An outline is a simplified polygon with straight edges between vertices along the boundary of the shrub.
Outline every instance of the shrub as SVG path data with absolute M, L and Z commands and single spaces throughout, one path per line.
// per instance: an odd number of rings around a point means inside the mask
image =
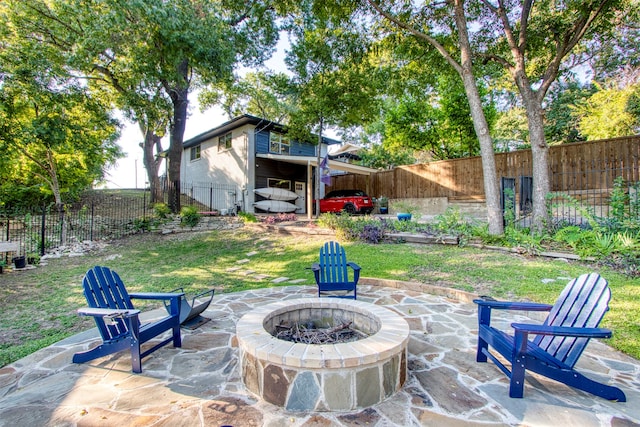
M 359 236 L 359 239 L 364 241 L 368 243 L 376 244 L 380 242 L 384 239 L 384 230 L 383 226 L 374 224 L 365 224 Z
M 150 230 L 151 226 L 151 221 L 147 218 L 142 217 L 138 218 L 133 219 L 133 227 L 136 232 L 146 232 Z
M 181 225 L 184 226 L 195 227 L 199 223 L 201 216 L 198 212 L 197 208 L 193 206 L 186 206 L 181 209 L 180 213 L 181 221 Z
M 456 235 L 468 235 L 472 234 L 474 228 L 472 222 L 461 213 L 457 207 L 448 207 L 444 214 L 437 215 L 435 218 L 436 224 L 435 222 L 434 228 L 438 231 Z
M 164 203 L 157 203 L 153 205 L 153 208 L 156 216 L 161 219 L 167 219 L 171 212 L 168 206 Z
M 263 218 L 262 221 L 268 224 L 273 224 L 281 222 L 295 221 L 298 219 L 297 218 L 296 214 L 292 213 L 279 213 L 276 215 L 271 215 Z
M 242 219 L 245 223 L 254 223 L 258 222 L 258 221 L 257 217 L 253 214 L 248 212 L 241 211 L 239 212 L 238 213 L 238 217 Z

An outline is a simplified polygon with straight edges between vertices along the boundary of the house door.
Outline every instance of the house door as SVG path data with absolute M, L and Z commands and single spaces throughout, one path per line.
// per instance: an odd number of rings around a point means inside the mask
M 299 196 L 295 201 L 295 205 L 298 207 L 295 212 L 298 213 L 306 213 L 306 182 L 301 182 L 295 181 L 295 188 L 294 192 Z

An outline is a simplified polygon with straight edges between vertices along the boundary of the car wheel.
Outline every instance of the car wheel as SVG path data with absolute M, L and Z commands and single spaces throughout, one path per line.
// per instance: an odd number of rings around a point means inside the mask
M 355 214 L 357 212 L 355 206 L 352 204 L 346 204 L 343 208 L 344 211 L 351 215 Z

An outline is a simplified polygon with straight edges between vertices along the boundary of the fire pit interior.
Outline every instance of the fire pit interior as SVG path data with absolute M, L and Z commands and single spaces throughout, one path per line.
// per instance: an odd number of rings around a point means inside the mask
M 264 306 L 245 315 L 236 325 L 243 381 L 248 390 L 269 402 L 293 411 L 345 411 L 368 407 L 389 397 L 402 387 L 406 378 L 406 359 L 409 328 L 405 320 L 389 309 L 361 301 L 326 298 L 306 298 L 278 302 Z M 299 342 L 276 338 L 283 335 L 298 335 Z M 340 337 L 348 328 L 350 337 L 343 342 Z

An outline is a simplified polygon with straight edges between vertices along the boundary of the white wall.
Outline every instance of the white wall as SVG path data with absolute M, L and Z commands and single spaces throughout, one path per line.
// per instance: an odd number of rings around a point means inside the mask
M 254 128 L 251 124 L 232 130 L 232 147 L 226 150 L 218 151 L 218 137 L 205 141 L 201 143 L 201 159 L 190 161 L 190 148 L 183 151 L 181 173 L 181 181 L 187 183 L 212 183 L 234 185 L 244 192 L 244 197 L 239 193 L 240 202 L 243 198 L 245 204 L 242 208 L 247 210 L 247 188 L 249 183 L 254 181 L 255 167 L 254 156 L 248 153 L 255 153 Z

